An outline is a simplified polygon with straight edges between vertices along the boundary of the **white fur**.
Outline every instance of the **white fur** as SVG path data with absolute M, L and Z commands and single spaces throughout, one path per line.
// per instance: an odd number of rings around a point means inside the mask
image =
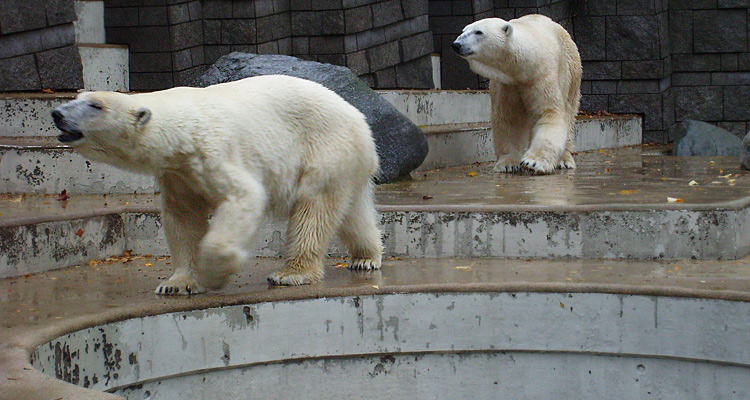
M 286 268 L 268 277 L 272 284 L 295 285 L 316 282 L 323 277 L 322 259 L 332 237 L 337 233 L 350 250 L 353 268 L 380 269 L 382 249 L 373 200 L 372 178 L 378 167 L 378 159 L 370 129 L 363 115 L 333 92 L 316 83 L 286 76 L 261 76 L 204 88 L 178 88 L 146 94 L 128 95 L 110 92 L 83 93 L 74 101 L 57 109 L 77 120 L 65 122 L 83 133 L 83 139 L 70 143 L 76 150 L 87 157 L 127 169 L 156 175 L 162 190 L 163 222 L 176 269 L 172 277 L 157 288 L 157 294 L 187 294 L 223 287 L 230 275 L 248 262 L 247 248 L 262 218 L 267 214 L 288 219 Z M 91 103 L 100 106 L 100 110 L 90 108 Z
M 483 19 L 466 26 L 456 41 L 457 52 L 468 61 L 473 71 L 490 79 L 493 137 L 497 160 L 495 170 L 503 172 L 514 172 L 524 168 L 540 174 L 552 173 L 556 168 L 575 168 L 573 138 L 573 129 L 580 102 L 581 62 L 577 47 L 565 29 L 547 17 L 540 15 L 528 15 L 511 21 L 494 18 Z

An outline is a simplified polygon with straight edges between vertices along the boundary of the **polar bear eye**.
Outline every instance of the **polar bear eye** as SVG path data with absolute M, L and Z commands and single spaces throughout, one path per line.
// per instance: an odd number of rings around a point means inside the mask
M 483 32 L 481 31 L 475 31 L 475 34 L 478 35 L 483 35 Z
M 95 103 L 89 103 L 88 105 L 92 108 L 99 110 L 103 109 L 101 108 L 103 107 L 99 104 Z

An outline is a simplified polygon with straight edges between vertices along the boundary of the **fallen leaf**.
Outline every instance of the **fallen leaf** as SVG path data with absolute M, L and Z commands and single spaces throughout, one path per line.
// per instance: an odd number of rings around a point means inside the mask
M 71 197 L 66 193 L 68 192 L 64 189 L 56 198 L 57 201 L 66 201 Z
M 561 309 L 562 307 L 564 310 L 565 306 L 564 303 L 560 302 L 559 304 Z
M 456 266 L 455 269 L 470 271 L 473 268 L 470 266 Z
M 667 201 L 671 203 L 682 203 L 685 201 L 681 198 L 677 198 L 667 197 Z
M 370 287 L 377 289 L 379 289 L 379 286 L 375 285 L 373 285 Z
M 475 177 L 477 176 L 477 172 L 473 171 L 472 171 L 468 173 L 468 176 L 471 177 Z
M 689 182 L 689 186 L 697 186 L 700 184 L 694 180 L 692 180 Z
M 56 92 L 52 89 L 42 89 L 41 91 L 42 93 L 51 94 Z
M 622 194 L 633 194 L 639 192 L 636 190 L 623 190 L 619 192 Z
M 83 229 L 79 229 L 75 234 L 79 237 L 82 237 L 83 233 L 84 235 L 84 231 Z
M 433 196 L 428 195 L 424 195 L 423 198 L 423 200 L 428 200 L 433 198 Z
M 149 262 L 145 263 L 145 266 L 149 267 L 154 265 L 151 263 L 147 263 Z
M 20 203 L 23 199 L 24 196 L 22 195 L 17 196 L 19 197 L 13 198 L 7 200 L 13 203 Z

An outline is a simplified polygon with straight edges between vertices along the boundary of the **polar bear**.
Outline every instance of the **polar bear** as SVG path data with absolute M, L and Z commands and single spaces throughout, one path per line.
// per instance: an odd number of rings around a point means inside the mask
M 263 217 L 269 215 L 287 219 L 285 269 L 269 275 L 268 282 L 279 285 L 300 285 L 319 281 L 324 275 L 322 259 L 332 237 L 335 233 L 351 252 L 350 269 L 371 270 L 381 267 L 382 247 L 374 207 L 372 179 L 378 167 L 378 158 L 372 134 L 363 114 L 333 92 L 314 82 L 286 76 L 271 75 L 250 78 L 203 88 L 176 88 L 152 93 L 128 95 L 114 92 L 88 92 L 52 111 L 55 124 L 63 132 L 57 138 L 88 158 L 137 172 L 153 174 L 161 186 L 162 220 L 176 270 L 170 279 L 157 286 L 156 294 L 190 294 L 223 287 L 231 275 L 250 260 L 246 248 Z
M 497 160 L 494 170 L 502 172 L 517 172 L 523 169 L 539 174 L 550 174 L 557 168 L 575 169 L 573 135 L 574 122 L 579 108 L 582 70 L 580 57 L 577 47 L 566 30 L 546 16 L 538 15 L 529 15 L 509 21 L 498 18 L 487 18 L 467 25 L 453 44 L 454 51 L 467 60 L 473 71 L 489 79 L 492 110 L 491 118 L 494 144 Z

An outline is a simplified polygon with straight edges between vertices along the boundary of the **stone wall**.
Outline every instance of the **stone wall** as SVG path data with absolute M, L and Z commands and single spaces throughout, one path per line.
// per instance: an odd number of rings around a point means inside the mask
M 255 53 L 292 55 L 305 59 L 347 66 L 375 88 L 427 88 L 431 86 L 430 54 L 432 46 L 427 17 L 427 0 L 332 0 L 324 1 L 302 0 L 168 0 L 114 0 L 106 2 L 107 43 L 129 44 L 131 52 L 131 89 L 136 90 L 152 90 L 190 83 L 221 56 L 234 51 Z
M 0 91 L 38 91 L 43 89 L 68 90 L 78 89 L 83 86 L 81 58 L 74 44 L 75 36 L 73 23 L 76 19 L 73 0 L 0 0 Z

